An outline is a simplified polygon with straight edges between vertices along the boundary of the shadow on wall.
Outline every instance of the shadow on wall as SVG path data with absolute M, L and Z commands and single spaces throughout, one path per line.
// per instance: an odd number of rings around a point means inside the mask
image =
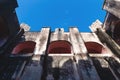
M 116 20 L 115 27 L 113 33 L 113 38 L 116 42 L 117 43 L 120 45 L 120 20 L 118 20 L 117 22 Z
M 92 58 L 93 62 L 93 64 L 94 64 L 99 76 L 100 76 L 101 80 L 115 80 L 115 78 L 112 74 L 111 70 L 107 67 L 102 67 L 101 64 L 97 58 Z
M 70 57 L 66 59 L 66 57 L 63 58 L 62 56 L 57 56 L 51 57 L 53 56 L 48 56 L 47 59 L 46 68 L 44 69 L 45 71 L 42 72 L 44 72 L 45 75 L 45 72 L 46 71 L 46 75 L 43 77 L 45 78 L 41 80 L 75 80 L 74 71 L 73 65 L 73 61 L 74 60 L 70 59 Z
M 9 31 L 7 25 L 3 19 L 1 15 L 0 17 L 0 47 L 2 47 L 5 43 L 7 40 L 9 35 Z

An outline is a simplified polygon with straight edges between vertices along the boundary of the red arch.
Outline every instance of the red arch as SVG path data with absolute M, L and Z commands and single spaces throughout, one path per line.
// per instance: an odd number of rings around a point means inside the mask
M 102 53 L 103 46 L 100 44 L 96 42 L 85 42 L 85 45 L 88 51 L 88 53 Z
M 13 54 L 26 53 L 33 53 L 35 46 L 36 43 L 32 41 L 27 41 L 19 43 L 13 50 L 12 53 Z
M 71 53 L 71 45 L 68 41 L 62 40 L 57 40 L 59 41 L 55 41 L 51 42 L 48 48 L 48 51 L 46 52 L 51 53 Z

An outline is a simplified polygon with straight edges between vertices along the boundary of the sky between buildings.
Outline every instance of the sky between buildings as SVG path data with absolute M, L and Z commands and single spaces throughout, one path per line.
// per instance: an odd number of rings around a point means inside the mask
M 92 23 L 93 22 L 97 19 L 98 19 L 102 22 L 104 21 L 105 13 L 105 12 L 102 8 L 104 1 L 105 0 L 17 0 L 18 2 L 19 7 L 16 9 L 18 18 L 20 23 L 24 23 L 28 24 L 31 28 L 31 31 L 41 31 L 39 30 L 43 27 L 51 27 L 52 31 L 54 31 L 56 27 L 57 28 L 64 28 L 66 32 L 67 31 L 69 30 L 69 27 L 73 27 L 74 26 L 78 27 L 80 31 L 85 32 L 86 32 L 90 31 L 89 27 Z

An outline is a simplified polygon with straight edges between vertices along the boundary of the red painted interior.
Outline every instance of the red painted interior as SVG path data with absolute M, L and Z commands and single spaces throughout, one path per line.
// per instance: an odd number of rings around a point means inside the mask
M 59 41 L 54 41 L 50 43 L 48 49 L 48 53 L 71 53 L 71 45 L 68 41 L 62 40 L 57 40 Z
M 13 54 L 26 53 L 33 53 L 36 43 L 32 41 L 26 41 L 24 42 L 19 43 L 13 50 L 12 53 Z
M 102 53 L 103 46 L 100 44 L 96 42 L 85 42 L 85 45 L 88 51 L 88 53 Z

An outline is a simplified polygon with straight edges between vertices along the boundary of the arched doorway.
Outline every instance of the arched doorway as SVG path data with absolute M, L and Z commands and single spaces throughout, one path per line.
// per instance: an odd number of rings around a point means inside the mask
M 48 51 L 46 52 L 51 53 L 71 53 L 71 46 L 70 42 L 63 40 L 57 40 L 59 41 L 54 41 L 49 44 Z
M 96 42 L 85 42 L 85 45 L 87 49 L 88 53 L 102 53 L 103 46 L 100 44 Z
M 21 53 L 19 54 L 24 53 L 33 53 L 33 52 L 35 48 L 36 43 L 32 41 L 27 41 L 19 43 L 14 49 L 13 48 L 12 54 L 18 54 Z

